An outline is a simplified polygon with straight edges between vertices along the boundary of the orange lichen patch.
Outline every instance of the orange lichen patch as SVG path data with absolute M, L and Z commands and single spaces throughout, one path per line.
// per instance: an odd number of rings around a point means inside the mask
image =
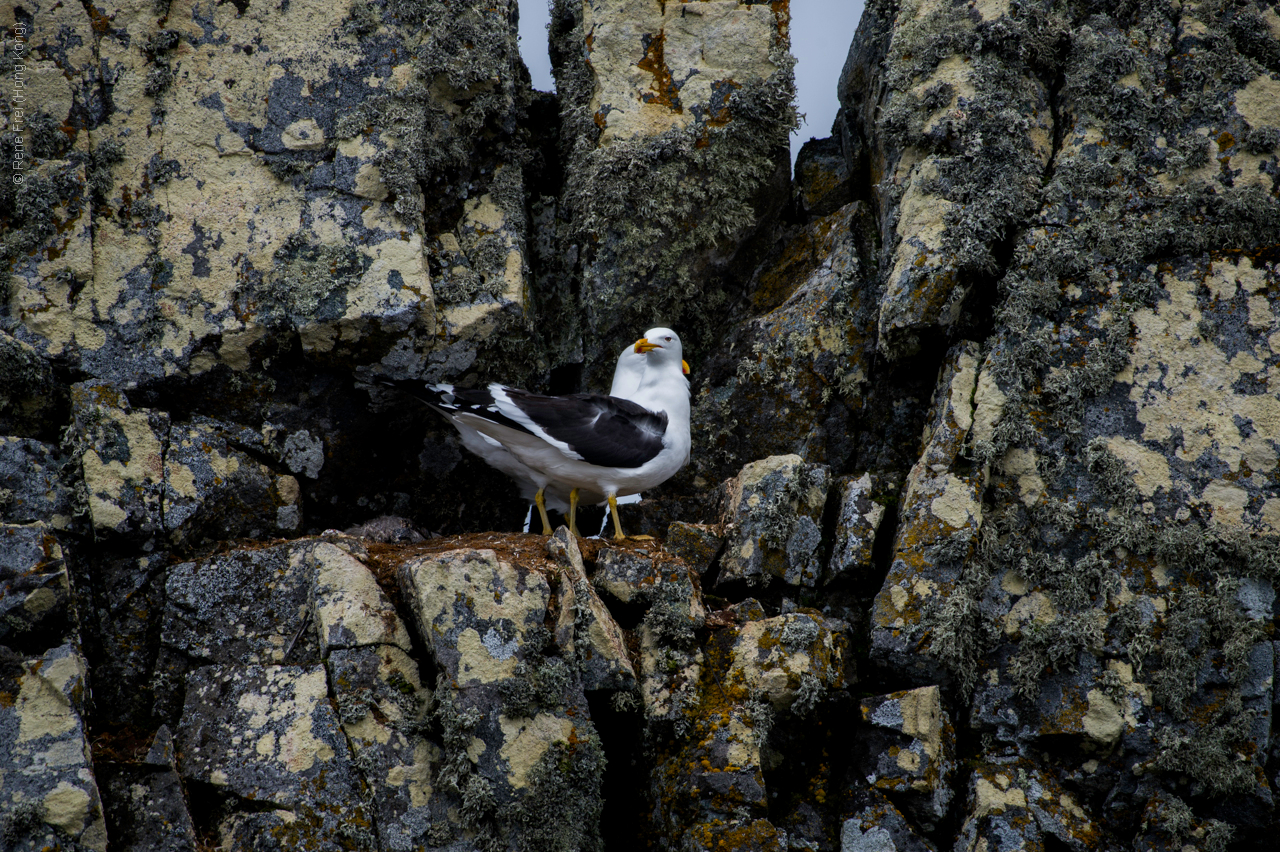
M 693 847 L 721 852 L 733 852 L 733 850 L 750 850 L 754 852 L 761 850 L 782 848 L 777 829 L 765 819 L 758 819 L 748 824 L 727 826 L 720 821 L 699 824 L 693 827 L 685 836 L 686 842 L 693 841 Z
M 777 40 L 779 44 L 785 43 L 789 36 L 790 12 L 789 8 L 790 0 L 771 0 L 770 7 L 775 19 L 777 31 Z
M 660 31 L 656 36 L 652 36 L 646 45 L 644 57 L 637 63 L 637 67 L 652 74 L 654 78 L 652 93 L 642 93 L 641 98 L 645 103 L 662 105 L 678 113 L 684 113 L 679 98 L 679 92 L 665 60 L 665 31 Z
M 107 33 L 110 29 L 114 15 L 110 16 L 105 15 L 101 10 L 91 4 L 86 4 L 86 8 L 91 21 L 91 26 L 94 32 L 100 34 Z

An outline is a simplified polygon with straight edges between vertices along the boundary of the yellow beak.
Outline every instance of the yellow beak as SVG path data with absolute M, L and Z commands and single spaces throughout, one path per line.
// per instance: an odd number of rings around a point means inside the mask
M 643 354 L 658 348 L 663 348 L 657 344 L 651 343 L 645 338 L 640 338 L 634 345 L 635 352 L 639 354 Z
M 687 361 L 682 360 L 682 365 L 683 373 L 687 376 L 690 372 L 690 368 Z

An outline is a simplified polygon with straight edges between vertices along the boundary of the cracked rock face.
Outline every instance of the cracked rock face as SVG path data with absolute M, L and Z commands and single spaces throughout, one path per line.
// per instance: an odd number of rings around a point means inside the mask
M 1251 850 L 1271 847 L 1280 828 L 1276 592 L 1280 577 L 1280 251 L 1280 15 L 1272 2 L 876 0 L 851 34 L 832 137 L 807 143 L 788 180 L 787 137 L 795 123 L 789 3 L 748 0 L 556 0 L 548 35 L 558 92 L 533 93 L 518 52 L 516 3 L 421 0 L 60 3 L 22 0 L 0 7 L 0 75 L 27 99 L 0 98 L 0 154 L 24 179 L 0 181 L 0 848 L 20 850 L 673 851 Z M 619 349 L 655 323 L 679 328 L 692 371 L 692 461 L 625 514 L 647 535 L 620 542 L 515 533 L 526 510 L 511 483 L 468 453 L 435 413 L 374 386 L 378 377 L 479 386 L 494 380 L 554 394 L 603 389 Z

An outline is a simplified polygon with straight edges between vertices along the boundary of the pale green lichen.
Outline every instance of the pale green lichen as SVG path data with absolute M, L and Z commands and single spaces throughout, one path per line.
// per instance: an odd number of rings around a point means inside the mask
M 381 13 L 395 23 L 414 26 L 426 34 L 411 60 L 413 74 L 407 86 L 375 96 L 336 120 L 335 140 L 373 133 L 398 141 L 374 158 L 382 180 L 393 195 L 392 205 L 407 221 L 427 214 L 429 231 L 453 224 L 462 201 L 484 184 L 497 162 L 519 162 L 524 158 L 513 134 L 525 91 L 517 86 L 519 55 L 507 5 L 457 7 L 441 0 L 392 0 Z M 375 24 L 370 13 L 353 10 L 347 26 L 365 30 Z M 424 199 L 433 198 L 429 209 Z
M 689 648 L 695 640 L 695 630 L 700 626 L 691 615 L 691 606 L 693 590 L 688 581 L 677 581 L 661 580 L 649 588 L 646 596 L 649 607 L 643 621 L 659 640 L 678 648 Z
M 529 788 L 515 806 L 501 815 L 499 824 L 517 830 L 521 852 L 588 852 L 604 849 L 600 833 L 600 822 L 604 804 L 600 789 L 607 759 L 599 739 L 589 724 L 576 728 L 571 742 L 554 742 L 539 759 L 529 774 Z
M 301 321 L 321 321 L 339 319 L 346 311 L 346 293 L 358 284 L 371 261 L 354 247 L 347 245 L 318 245 L 310 242 L 304 233 L 295 233 L 289 237 L 275 254 L 275 265 L 258 291 L 260 316 L 269 323 L 280 323 L 288 320 Z

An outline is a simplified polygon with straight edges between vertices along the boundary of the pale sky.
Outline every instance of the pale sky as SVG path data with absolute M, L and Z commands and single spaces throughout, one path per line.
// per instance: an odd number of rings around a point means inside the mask
M 863 0 L 794 0 L 790 3 L 792 52 L 797 57 L 796 76 L 799 110 L 805 117 L 798 132 L 793 134 L 791 142 L 793 161 L 802 144 L 811 137 L 821 138 L 831 135 L 831 129 L 838 107 L 836 91 L 838 79 L 864 5 Z M 554 91 L 546 42 L 546 28 L 549 18 L 547 0 L 519 0 L 521 51 L 532 77 L 534 88 L 543 91 Z

